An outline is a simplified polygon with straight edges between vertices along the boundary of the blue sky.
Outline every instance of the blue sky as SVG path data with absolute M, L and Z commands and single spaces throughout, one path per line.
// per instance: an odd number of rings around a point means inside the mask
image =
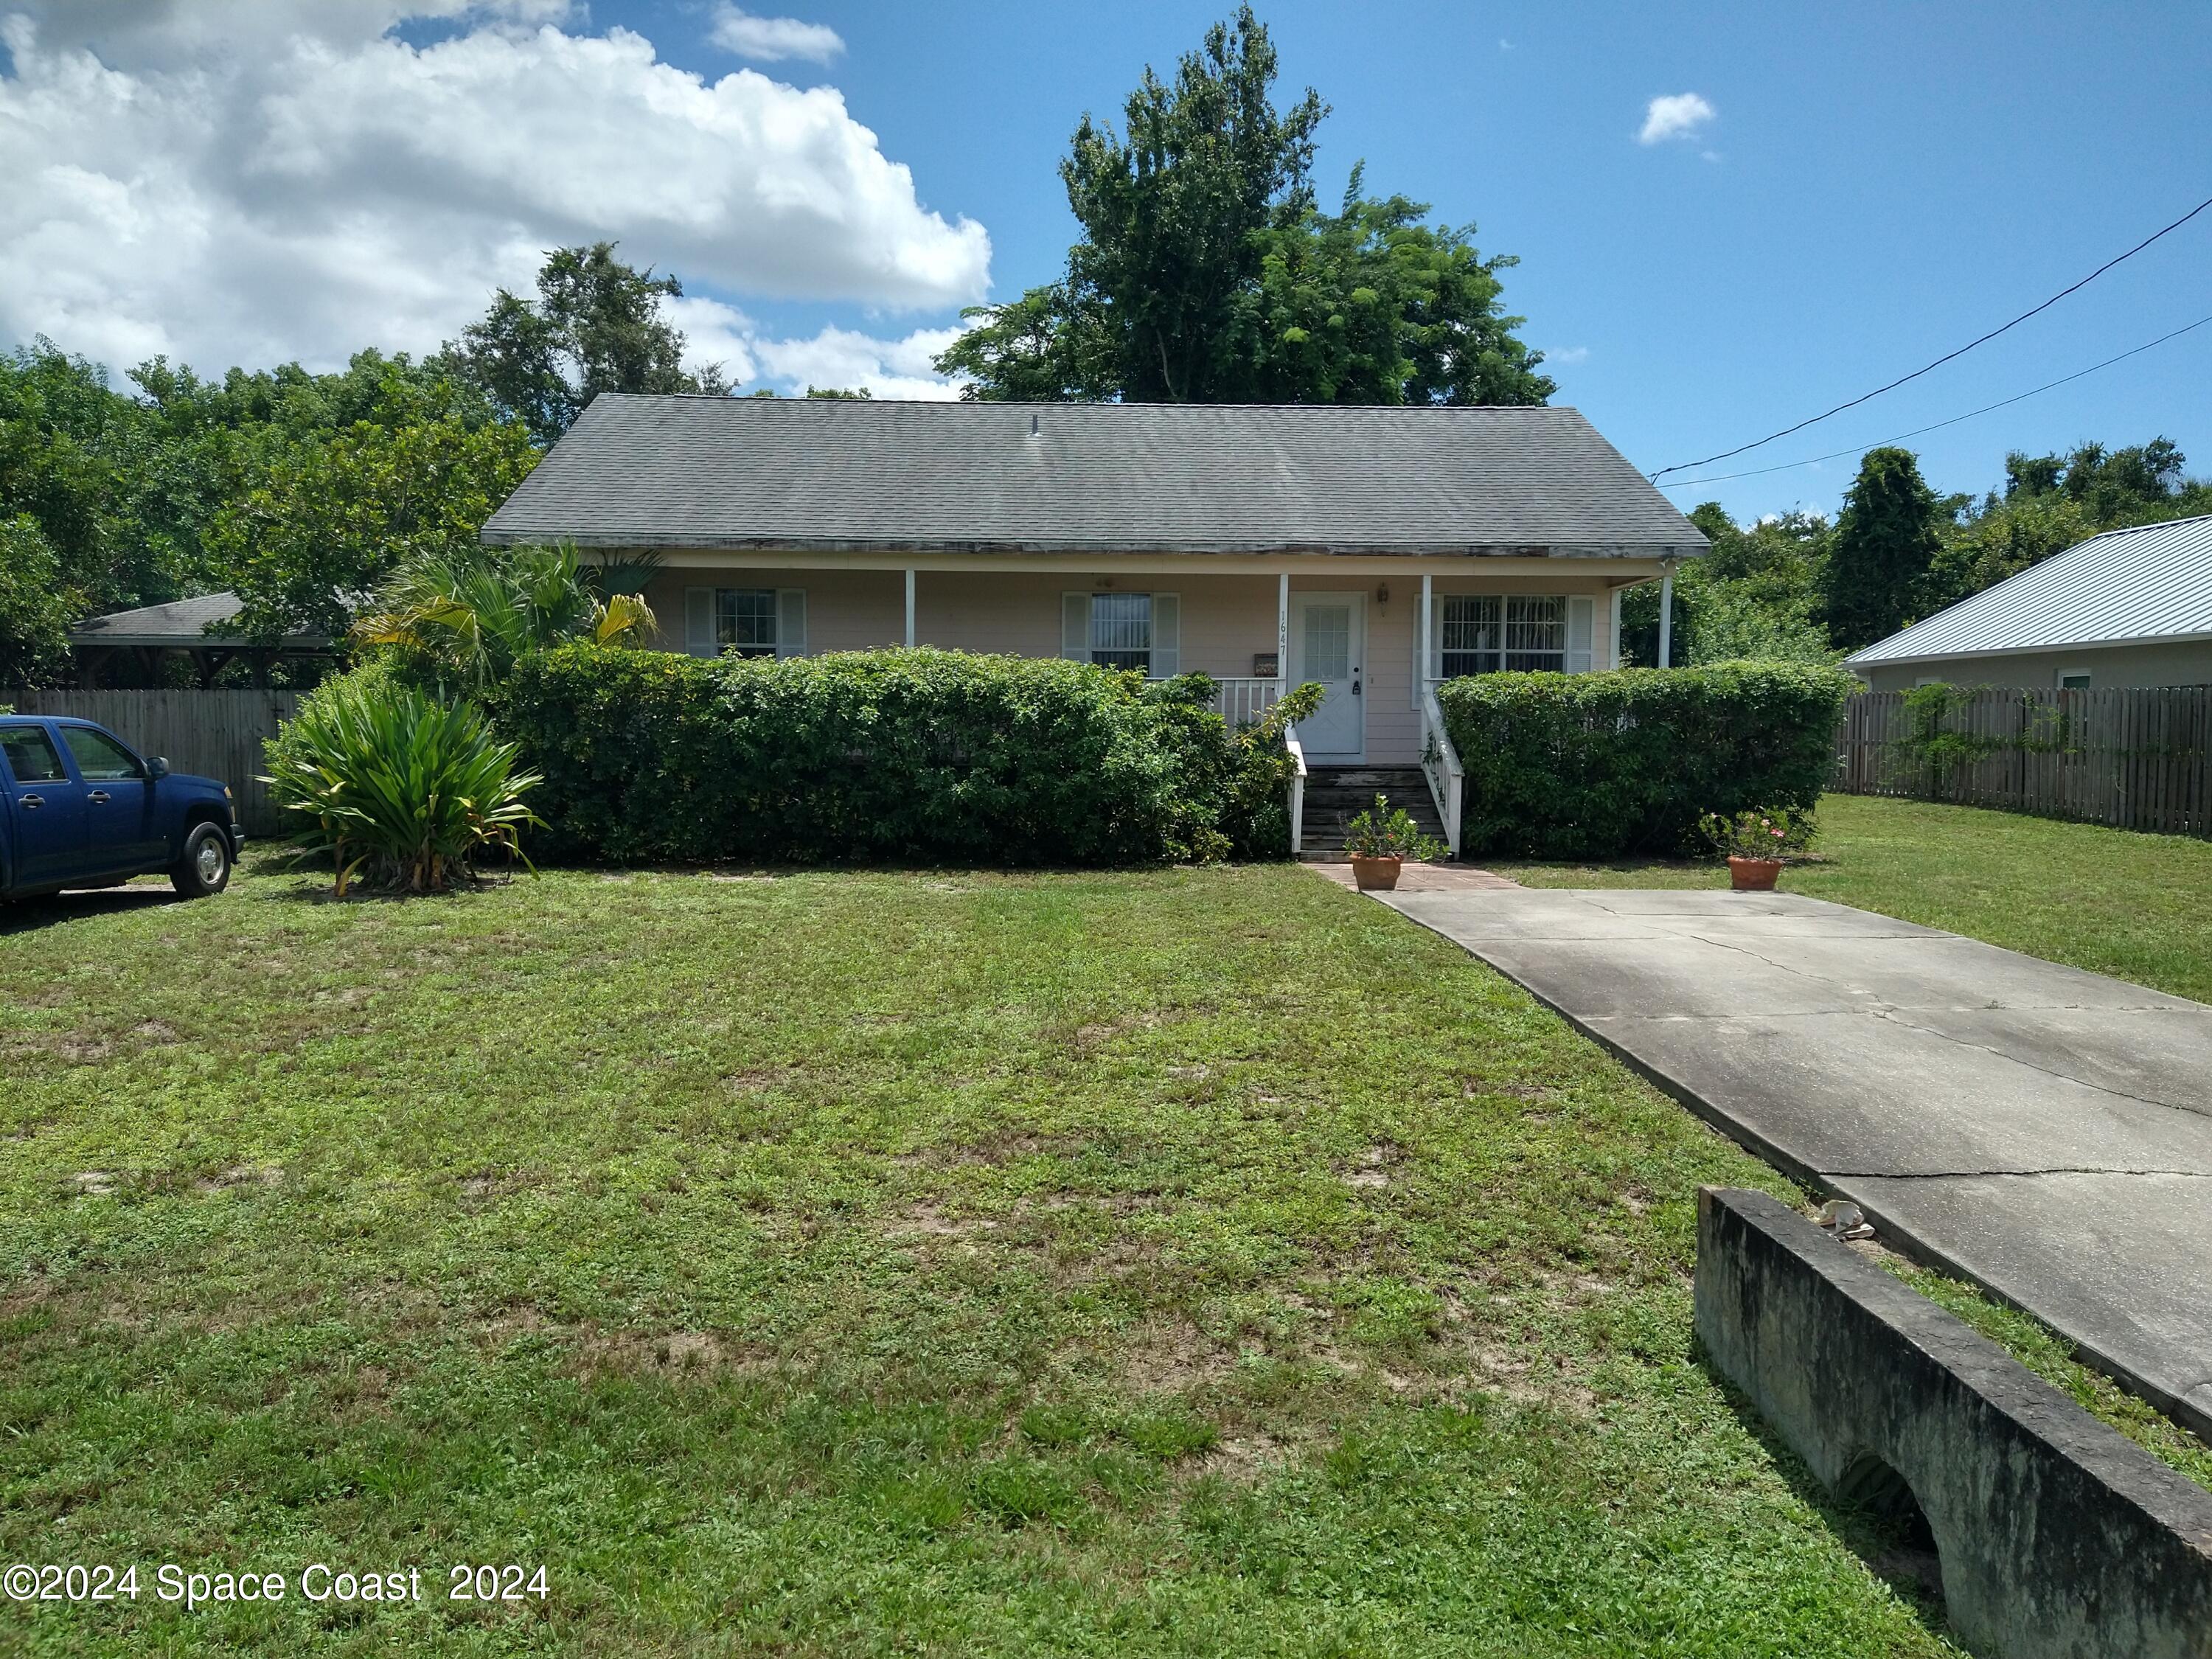
M 1917 367 L 2065 286 L 2212 193 L 2212 7 L 1584 7 L 1273 3 L 1263 8 L 1291 88 L 1314 84 L 1332 105 L 1320 159 L 1326 197 L 1364 156 L 1370 188 L 1413 194 L 1453 222 L 1476 222 L 1483 249 L 1519 255 L 1506 293 L 1571 401 L 1645 471 L 1733 447 Z M 991 231 L 995 295 L 1052 277 L 1074 229 L 1052 167 L 1081 111 L 1114 112 L 1146 61 L 1165 67 L 1224 7 L 1121 3 L 1109 7 L 1013 4 L 944 9 L 828 3 L 808 9 L 848 42 L 829 77 L 915 174 L 924 202 L 975 216 Z M 2046 314 L 1924 380 L 1711 473 L 1794 460 L 1889 436 L 2013 395 L 2212 313 L 2212 211 Z M 1974 489 L 2000 479 L 2004 452 L 2169 435 L 2212 472 L 2212 326 L 2023 404 L 1911 441 L 1939 489 Z M 1717 497 L 1739 515 L 1834 503 L 1856 464 L 1850 456 L 1821 466 L 1673 492 L 1683 502 Z M 1693 139 L 1643 146 L 1635 140 L 1651 97 L 1699 94 L 1717 115 Z M 677 38 L 646 9 L 639 27 Z
M 1518 254 L 1505 294 L 1571 402 L 1645 470 L 1753 439 L 1922 363 L 2060 289 L 2212 192 L 2212 9 L 2206 7 L 1538 7 L 1278 3 L 1260 9 L 1283 56 L 1283 96 L 1313 83 L 1334 109 L 1322 130 L 1321 191 L 1332 198 L 1363 156 L 1370 187 L 1428 199 L 1448 222 L 1476 222 L 1483 252 Z M 727 307 L 734 352 L 787 384 L 833 357 L 800 349 L 848 337 L 890 341 L 951 324 L 964 291 L 1004 298 L 1055 275 L 1073 231 L 1054 165 L 1082 110 L 1113 114 L 1146 61 L 1166 69 L 1225 8 L 1218 4 L 767 4 L 751 10 L 834 31 L 841 50 L 749 64 L 775 82 L 837 89 L 847 113 L 911 179 L 911 197 L 878 208 L 945 276 L 876 284 L 848 276 L 853 251 L 781 269 L 774 246 L 695 233 L 665 213 L 626 224 L 617 191 L 587 222 Z M 1707 473 L 1766 466 L 1885 438 L 2019 392 L 2212 313 L 2212 211 L 2034 321 L 1901 391 Z M 2169 436 L 2212 472 L 2212 326 L 2054 392 L 1912 441 L 1938 489 L 1996 483 L 2006 451 Z M 117 359 L 148 337 L 166 349 L 328 355 L 383 315 L 373 303 L 259 337 L 177 322 L 200 289 L 167 289 L 99 321 L 81 294 L 0 314 L 9 332 L 73 322 Z M 546 21 L 580 39 L 635 30 L 662 64 L 715 82 L 746 64 L 714 37 L 724 9 L 694 0 L 488 0 L 510 32 Z M 83 44 L 156 76 L 189 50 L 161 0 L 93 0 Z M 1835 504 L 1856 457 L 1674 492 L 1683 504 L 1717 497 L 1738 515 Z M 388 330 L 419 346 L 483 280 L 474 264 L 410 313 L 393 301 Z M 426 50 L 487 25 L 477 12 L 404 21 L 380 45 Z M 1701 99 L 1713 114 L 1679 138 L 1638 143 L 1650 99 Z M 365 17 L 362 54 L 394 12 L 452 11 L 461 0 L 326 0 Z M 239 202 L 266 199 L 272 134 L 260 133 L 239 167 Z M 505 273 L 534 228 L 572 234 L 543 214 L 479 263 Z M 87 13 L 40 6 L 49 56 Z M 20 39 L 15 82 L 0 75 L 0 104 L 35 81 Z M 94 142 L 54 126 L 49 162 Z

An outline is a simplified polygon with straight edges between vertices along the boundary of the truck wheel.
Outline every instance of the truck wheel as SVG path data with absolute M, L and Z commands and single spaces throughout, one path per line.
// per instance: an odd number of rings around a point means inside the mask
M 224 890 L 231 874 L 232 863 L 228 840 L 221 829 L 213 823 L 200 823 L 188 833 L 182 857 L 170 872 L 173 886 L 179 895 L 190 898 L 210 896 Z

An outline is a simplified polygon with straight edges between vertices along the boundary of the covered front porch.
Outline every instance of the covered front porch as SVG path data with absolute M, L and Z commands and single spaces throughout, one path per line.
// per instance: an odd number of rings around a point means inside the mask
M 647 592 L 669 645 L 704 656 L 728 651 L 787 656 L 903 645 L 1085 660 L 1161 678 L 1200 671 L 1218 682 L 1218 708 L 1233 723 L 1256 719 L 1289 688 L 1310 680 L 1324 686 L 1322 708 L 1297 733 L 1312 764 L 1416 765 L 1429 747 L 1428 691 L 1445 678 L 1507 669 L 1581 672 L 1619 665 L 1620 594 L 1630 585 L 1665 577 L 1659 561 L 1575 558 L 1132 556 L 810 559 L 670 550 Z

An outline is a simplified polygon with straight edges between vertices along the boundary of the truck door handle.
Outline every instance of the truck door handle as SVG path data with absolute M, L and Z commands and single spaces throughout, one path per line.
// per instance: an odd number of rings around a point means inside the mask
M 26 794 L 21 798 L 21 804 L 27 810 L 33 810 L 41 807 L 44 804 L 42 796 L 35 794 Z
M 101 790 L 95 790 L 89 793 L 88 799 L 88 802 L 95 805 L 106 803 L 112 799 L 108 792 Z

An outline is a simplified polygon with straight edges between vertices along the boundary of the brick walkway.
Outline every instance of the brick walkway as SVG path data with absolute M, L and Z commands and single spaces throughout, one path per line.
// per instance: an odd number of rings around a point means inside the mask
M 1455 864 L 1409 863 L 1403 867 L 1396 891 L 1407 894 L 1461 892 L 1503 890 L 1521 890 L 1516 882 L 1482 869 Z M 1351 864 L 1345 860 L 1311 860 L 1305 867 L 1349 889 L 1356 886 Z

